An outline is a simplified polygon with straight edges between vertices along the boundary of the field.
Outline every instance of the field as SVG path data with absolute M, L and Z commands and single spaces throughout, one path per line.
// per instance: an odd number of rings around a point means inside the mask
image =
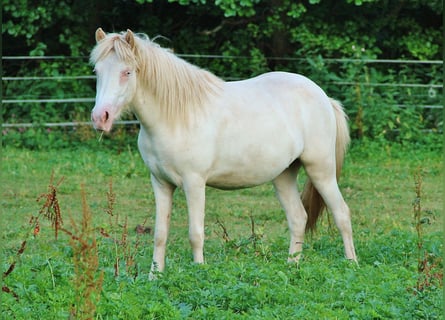
M 329 215 L 325 215 L 316 233 L 307 236 L 303 259 L 299 266 L 287 264 L 288 234 L 286 220 L 270 184 L 251 189 L 232 191 L 207 190 L 205 265 L 193 265 L 187 235 L 187 215 L 184 195 L 180 190 L 176 194 L 168 247 L 166 271 L 152 282 L 148 278 L 153 243 L 150 229 L 154 223 L 154 202 L 148 174 L 134 145 L 122 150 L 109 149 L 99 142 L 95 148 L 83 147 L 68 150 L 36 151 L 7 147 L 3 148 L 1 202 L 3 275 L 2 316 L 8 319 L 66 319 L 70 318 L 119 319 L 443 319 L 443 219 L 443 171 L 441 150 L 415 146 L 388 146 L 354 143 L 347 157 L 340 185 L 352 212 L 355 243 L 359 260 L 358 266 L 345 260 L 340 237 Z M 60 210 L 50 211 L 52 222 L 46 218 L 45 205 L 60 205 Z M 136 232 L 137 225 L 145 232 Z M 47 199 L 58 200 L 48 204 Z

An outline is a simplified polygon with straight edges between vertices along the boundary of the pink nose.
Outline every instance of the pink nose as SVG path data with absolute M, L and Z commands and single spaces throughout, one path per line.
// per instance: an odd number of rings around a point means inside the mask
M 91 118 L 94 124 L 95 129 L 108 132 L 111 130 L 112 121 L 110 118 L 110 113 L 106 110 L 104 110 L 100 112 L 98 112 L 93 109 L 92 113 Z

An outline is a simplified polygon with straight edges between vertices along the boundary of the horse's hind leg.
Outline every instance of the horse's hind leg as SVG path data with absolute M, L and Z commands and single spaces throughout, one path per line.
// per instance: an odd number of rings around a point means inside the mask
M 273 184 L 278 198 L 285 211 L 287 217 L 290 233 L 290 241 L 288 262 L 297 262 L 300 258 L 303 246 L 307 215 L 302 203 L 297 189 L 296 180 L 299 167 L 301 166 L 299 162 L 295 162 L 287 169 L 274 179 Z
M 306 171 L 314 186 L 318 191 L 322 197 L 328 208 L 332 213 L 337 227 L 342 237 L 344 245 L 346 258 L 357 261 L 353 240 L 352 231 L 350 212 L 348 207 L 344 200 L 337 183 L 336 174 L 335 159 L 316 157 L 319 159 L 314 162 L 304 162 L 304 166 Z

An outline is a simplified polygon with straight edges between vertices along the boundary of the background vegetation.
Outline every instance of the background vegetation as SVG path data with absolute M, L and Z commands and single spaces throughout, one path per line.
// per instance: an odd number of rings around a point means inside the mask
M 146 33 L 162 45 L 171 48 L 178 54 L 188 54 L 184 58 L 207 69 L 228 80 L 249 77 L 272 70 L 283 70 L 304 74 L 317 82 L 332 96 L 343 102 L 351 119 L 352 134 L 354 138 L 401 142 L 438 143 L 438 134 L 425 134 L 425 130 L 435 133 L 443 131 L 442 108 L 419 108 L 419 106 L 437 106 L 442 104 L 442 64 L 371 63 L 375 59 L 387 59 L 425 61 L 442 59 L 442 1 L 410 0 L 403 1 L 379 0 L 316 0 L 302 1 L 280 0 L 221 0 L 217 1 L 195 0 L 151 0 L 47 1 L 7 0 L 3 2 L 3 56 L 60 56 L 72 58 L 20 60 L 3 60 L 4 75 L 11 77 L 36 76 L 37 80 L 15 81 L 3 81 L 3 99 L 94 98 L 94 76 L 89 79 L 68 78 L 93 75 L 87 58 L 94 43 L 94 32 L 99 25 L 107 31 L 123 31 L 129 28 L 136 32 Z M 7 123 L 31 122 L 37 125 L 47 122 L 87 121 L 93 102 L 74 103 L 30 103 L 7 104 L 1 112 Z M 87 131 L 66 129 L 62 132 L 67 139 L 60 139 L 60 131 L 39 127 L 2 130 L 5 143 L 34 148 L 53 146 L 66 146 L 75 141 L 83 141 L 91 138 Z M 218 59 L 205 58 L 201 55 L 218 55 Z

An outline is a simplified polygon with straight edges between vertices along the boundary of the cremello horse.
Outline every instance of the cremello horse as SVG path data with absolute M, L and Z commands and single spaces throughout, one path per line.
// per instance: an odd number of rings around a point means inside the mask
M 184 188 L 189 214 L 189 236 L 195 263 L 203 263 L 205 200 L 205 186 L 223 189 L 247 188 L 272 181 L 279 199 L 286 213 L 290 232 L 289 261 L 298 261 L 303 245 L 305 230 L 313 228 L 325 204 L 331 212 L 343 239 L 346 258 L 356 261 L 349 210 L 341 194 L 337 183 L 349 137 L 346 117 L 340 104 L 329 98 L 320 87 L 304 76 L 282 72 L 271 72 L 243 81 L 226 82 L 209 72 L 190 64 L 152 42 L 145 35 L 136 35 L 130 31 L 106 34 L 100 27 L 95 34 L 97 43 L 90 56 L 97 75 L 97 92 L 92 117 L 96 130 L 110 132 L 113 123 L 126 108 L 134 113 L 141 123 L 138 145 L 142 158 L 150 171 L 156 204 L 156 215 L 152 271 L 163 271 L 165 266 L 165 253 L 172 207 L 172 196 L 177 187 Z M 301 166 L 305 167 L 308 177 L 301 199 L 296 184 L 296 177 Z

